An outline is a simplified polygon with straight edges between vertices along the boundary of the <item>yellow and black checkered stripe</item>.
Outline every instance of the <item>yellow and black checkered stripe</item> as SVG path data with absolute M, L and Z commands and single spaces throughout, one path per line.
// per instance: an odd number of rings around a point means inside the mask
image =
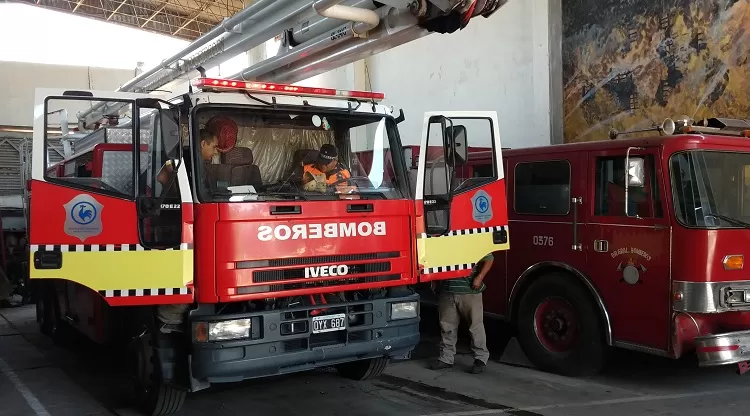
M 30 248 L 31 252 L 43 251 L 54 252 L 108 252 L 131 251 L 171 250 L 187 250 L 192 249 L 191 244 L 183 243 L 178 247 L 159 249 L 154 249 L 145 247 L 139 244 L 119 244 L 97 245 L 31 245 Z
M 61 279 L 77 283 L 94 291 L 109 299 L 122 298 L 141 298 L 147 303 L 147 299 L 154 296 L 191 295 L 191 291 L 188 287 L 194 276 L 193 244 L 184 243 L 179 246 L 165 249 L 151 249 L 138 244 L 74 245 L 30 245 L 30 279 Z M 60 253 L 58 264 L 52 267 L 35 264 L 35 259 L 45 252 L 50 253 Z
M 496 227 L 487 227 L 475 228 L 456 230 L 450 230 L 448 233 L 434 236 L 424 233 L 420 234 L 420 238 L 434 238 L 454 236 L 467 235 L 479 234 L 484 233 L 488 233 L 496 231 L 505 231 L 506 226 L 498 226 Z
M 481 258 L 490 253 L 509 249 L 509 234 L 506 226 L 494 226 L 456 230 L 452 230 L 442 235 L 433 235 L 421 234 L 417 240 L 417 246 L 419 258 L 419 264 L 423 267 L 422 276 L 440 273 L 458 272 L 471 269 Z M 461 273 L 453 273 L 446 276 L 458 275 Z

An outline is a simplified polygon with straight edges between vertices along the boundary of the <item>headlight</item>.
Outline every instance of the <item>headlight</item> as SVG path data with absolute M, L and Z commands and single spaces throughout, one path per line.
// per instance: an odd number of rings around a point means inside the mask
M 245 319 L 241 319 L 213 322 L 198 322 L 195 326 L 195 339 L 200 342 L 215 341 L 221 341 L 245 338 L 250 338 L 251 321 L 250 317 Z
M 391 303 L 391 319 L 395 320 L 402 319 L 407 319 L 414 318 L 418 317 L 418 301 L 411 301 L 407 302 Z

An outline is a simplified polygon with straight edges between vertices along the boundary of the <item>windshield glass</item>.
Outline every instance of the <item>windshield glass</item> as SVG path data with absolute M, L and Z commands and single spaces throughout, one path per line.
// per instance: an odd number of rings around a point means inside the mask
M 687 226 L 713 228 L 733 228 L 750 226 L 750 174 L 750 153 L 743 153 L 699 150 L 683 152 L 673 155 L 670 159 L 670 166 L 676 216 L 679 222 Z
M 201 180 L 196 181 L 201 200 L 238 202 L 271 200 L 392 199 L 403 198 L 403 180 L 399 180 L 401 168 L 394 163 L 390 150 L 397 142 L 395 123 L 392 118 L 381 115 L 340 112 L 311 112 L 291 113 L 287 111 L 261 112 L 257 110 L 217 109 L 209 107 L 198 112 L 198 128 L 193 139 L 194 157 L 204 160 L 195 170 Z

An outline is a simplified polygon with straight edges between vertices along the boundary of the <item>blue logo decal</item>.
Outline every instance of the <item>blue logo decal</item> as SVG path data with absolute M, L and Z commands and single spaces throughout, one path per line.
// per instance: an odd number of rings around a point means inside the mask
M 80 225 L 87 225 L 91 223 L 96 220 L 97 216 L 97 211 L 96 207 L 92 204 L 84 201 L 85 202 L 79 202 L 74 205 L 71 210 L 71 217 L 74 222 Z
M 63 206 L 66 214 L 64 229 L 65 233 L 71 236 L 79 238 L 83 243 L 87 238 L 101 234 L 103 227 L 102 228 L 101 214 L 103 209 L 103 205 L 90 195 L 84 194 L 78 194 Z
M 489 200 L 483 195 L 476 197 L 474 204 L 476 209 L 479 213 L 486 213 L 489 208 Z
M 484 225 L 493 218 L 493 213 L 491 205 L 491 197 L 485 190 L 478 190 L 471 199 L 472 203 L 472 216 L 475 221 Z

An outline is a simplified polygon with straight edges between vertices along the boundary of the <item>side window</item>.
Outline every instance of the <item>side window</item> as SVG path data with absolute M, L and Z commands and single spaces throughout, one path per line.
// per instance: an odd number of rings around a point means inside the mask
M 625 181 L 626 176 L 625 161 L 625 156 L 617 157 L 603 157 L 597 158 L 596 163 L 595 215 L 604 216 L 626 216 Z M 659 218 L 663 216 L 662 205 L 654 168 L 654 159 L 650 154 L 644 157 L 644 180 L 641 186 L 628 185 L 627 210 L 627 215 L 645 218 Z
M 571 194 L 570 188 L 571 180 L 571 167 L 567 160 L 528 162 L 517 164 L 515 168 L 514 195 L 514 208 L 516 213 L 531 215 L 566 215 L 570 212 Z
M 88 191 L 120 197 L 133 198 L 135 191 L 133 184 L 133 144 L 134 129 L 132 121 L 133 102 L 103 102 L 91 99 L 60 97 L 46 100 L 45 107 L 46 179 L 51 182 L 61 184 Z M 89 115 L 79 122 L 78 117 L 88 111 Z
M 447 229 L 450 215 L 450 201 L 451 197 L 471 190 L 494 181 L 497 177 L 494 149 L 494 137 L 492 121 L 486 118 L 456 118 L 444 119 L 447 135 L 451 135 L 448 140 L 455 144 L 455 153 L 445 145 L 441 120 L 437 118 L 428 125 L 425 167 L 424 190 L 427 229 L 429 233 L 441 233 Z M 490 169 L 475 171 L 467 164 L 470 153 L 469 149 L 490 151 L 492 158 L 489 163 Z

